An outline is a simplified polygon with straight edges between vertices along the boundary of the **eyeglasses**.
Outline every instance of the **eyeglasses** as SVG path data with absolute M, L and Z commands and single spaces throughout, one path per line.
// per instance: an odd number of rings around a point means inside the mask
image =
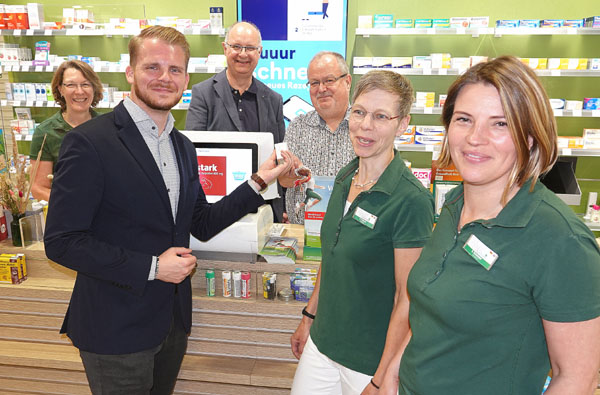
M 78 84 L 79 83 L 63 83 L 62 85 L 67 89 L 72 90 L 76 90 L 78 87 L 82 89 L 83 90 L 89 90 L 93 88 L 92 84 L 87 82 L 86 82 Z
M 245 50 L 247 54 L 252 54 L 255 52 L 260 50 L 262 48 L 259 46 L 245 46 L 237 44 L 230 45 L 229 43 L 225 43 L 229 48 L 233 49 L 234 52 L 239 53 L 240 53 Z
M 380 125 L 385 125 L 390 121 L 396 119 L 400 117 L 400 115 L 391 117 L 384 113 L 378 112 L 368 112 L 362 109 L 356 108 L 351 108 L 350 116 L 350 120 L 354 122 L 362 122 L 366 117 L 369 113 L 371 116 L 371 118 L 375 124 Z
M 324 80 L 316 80 L 310 81 L 306 83 L 306 86 L 312 89 L 316 89 L 317 88 L 322 84 L 326 87 L 330 87 L 343 77 L 347 76 L 347 72 L 343 74 L 338 77 L 329 77 Z

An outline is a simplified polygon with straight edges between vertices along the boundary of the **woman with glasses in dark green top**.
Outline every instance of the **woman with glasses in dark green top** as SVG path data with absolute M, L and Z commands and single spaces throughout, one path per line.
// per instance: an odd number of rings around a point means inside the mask
M 54 99 L 60 106 L 61 110 L 40 124 L 36 129 L 33 136 L 30 153 L 30 157 L 34 166 L 41 148 L 38 171 L 32 186 L 32 195 L 39 200 L 49 200 L 51 185 L 51 177 L 58 158 L 59 151 L 64 137 L 71 129 L 89 120 L 98 114 L 91 109 L 103 98 L 103 88 L 99 77 L 88 64 L 78 60 L 70 60 L 62 63 L 54 74 L 51 85 Z M 42 142 L 46 136 L 43 148 Z

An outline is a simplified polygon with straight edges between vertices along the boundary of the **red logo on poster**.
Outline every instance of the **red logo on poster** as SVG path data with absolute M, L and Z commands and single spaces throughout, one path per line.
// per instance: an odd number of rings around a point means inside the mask
M 197 156 L 198 164 L 198 169 L 200 182 L 206 195 L 221 196 L 226 195 L 226 156 Z

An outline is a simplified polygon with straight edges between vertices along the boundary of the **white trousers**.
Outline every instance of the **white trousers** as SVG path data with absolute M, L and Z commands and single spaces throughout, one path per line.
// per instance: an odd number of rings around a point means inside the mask
M 305 346 L 296 371 L 291 391 L 291 395 L 355 395 L 360 394 L 369 383 L 372 377 L 349 369 L 333 361 L 319 351 L 309 336 Z

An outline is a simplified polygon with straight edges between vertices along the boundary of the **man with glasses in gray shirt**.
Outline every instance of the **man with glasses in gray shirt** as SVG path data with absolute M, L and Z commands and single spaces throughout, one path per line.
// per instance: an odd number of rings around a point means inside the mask
M 283 142 L 285 131 L 282 96 L 252 76 L 258 63 L 262 49 L 260 31 L 254 24 L 247 22 L 236 22 L 229 29 L 222 45 L 227 61 L 227 69 L 193 86 L 191 103 L 187 113 L 186 130 L 268 132 L 273 133 L 274 143 Z M 276 222 L 281 222 L 283 211 L 283 198 L 273 200 L 272 205 Z M 279 186 L 279 194 L 283 195 L 283 190 Z
M 334 52 L 323 51 L 316 54 L 310 62 L 308 68 L 308 80 L 307 85 L 310 90 L 310 97 L 315 110 L 297 117 L 289 124 L 285 138 L 289 150 L 295 154 L 302 163 L 294 165 L 309 167 L 313 176 L 336 176 L 340 169 L 352 160 L 355 155 L 349 136 L 348 120 L 351 79 L 348 67 L 342 55 Z M 292 172 L 279 177 L 280 184 L 287 188 L 286 195 L 287 220 L 294 224 L 304 224 L 304 206 L 307 190 L 306 185 L 294 186 L 298 176 Z

